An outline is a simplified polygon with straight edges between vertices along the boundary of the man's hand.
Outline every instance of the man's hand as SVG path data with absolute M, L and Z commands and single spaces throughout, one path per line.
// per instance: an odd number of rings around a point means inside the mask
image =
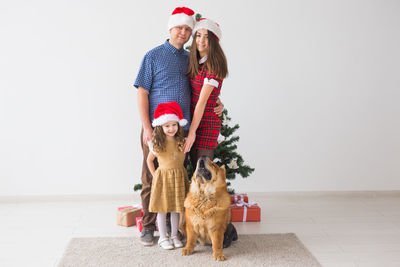
M 189 152 L 195 140 L 196 136 L 195 132 L 193 132 L 189 131 L 188 135 L 185 142 L 183 149 L 184 153 L 185 153 Z
M 217 104 L 214 108 L 214 113 L 218 115 L 220 118 L 222 115 L 222 114 L 224 107 L 223 103 L 221 102 L 219 98 L 216 100 L 216 104 Z
M 153 130 L 151 126 L 149 110 L 149 101 L 148 96 L 149 92 L 142 87 L 139 86 L 138 89 L 137 94 L 139 111 L 140 117 L 142 122 L 143 130 L 142 140 L 145 146 L 148 146 L 147 142 L 151 140 Z
M 146 128 L 148 129 L 144 129 L 143 132 L 143 142 L 147 147 L 148 145 L 148 141 L 150 141 L 152 137 L 153 129 L 151 128 Z

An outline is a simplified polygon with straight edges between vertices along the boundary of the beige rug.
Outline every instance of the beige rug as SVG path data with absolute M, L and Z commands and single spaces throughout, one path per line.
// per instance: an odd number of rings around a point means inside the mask
M 162 266 L 243 266 L 305 266 L 309 267 L 316 266 L 321 266 L 300 241 L 294 233 L 287 234 L 240 235 L 238 241 L 233 242 L 232 246 L 223 250 L 228 259 L 223 262 L 215 262 L 212 257 L 212 250 L 211 246 L 196 246 L 195 253 L 189 256 L 180 256 L 180 249 L 176 249 L 169 251 L 163 250 L 157 245 L 150 247 L 143 247 L 138 241 L 138 237 L 118 237 L 114 238 L 110 237 L 98 238 L 75 238 L 71 240 L 58 266 L 72 266 L 76 267 L 85 266 Z

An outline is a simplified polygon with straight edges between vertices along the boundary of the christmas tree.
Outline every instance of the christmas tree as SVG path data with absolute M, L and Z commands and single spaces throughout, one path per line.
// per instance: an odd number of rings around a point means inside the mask
M 231 128 L 229 124 L 232 118 L 228 117 L 228 112 L 225 108 L 222 114 L 222 122 L 220 135 L 218 139 L 218 145 L 214 153 L 214 162 L 221 166 L 225 164 L 226 172 L 226 177 L 229 181 L 235 179 L 237 174 L 245 178 L 249 176 L 255 169 L 249 166 L 244 164 L 244 161 L 241 155 L 236 152 L 237 146 L 236 144 L 239 140 L 239 136 L 233 136 L 234 132 L 239 129 L 239 125 L 237 123 Z M 190 162 L 186 167 L 190 180 L 193 175 L 194 169 Z M 236 191 L 230 187 L 232 183 L 227 182 L 229 194 L 232 194 Z

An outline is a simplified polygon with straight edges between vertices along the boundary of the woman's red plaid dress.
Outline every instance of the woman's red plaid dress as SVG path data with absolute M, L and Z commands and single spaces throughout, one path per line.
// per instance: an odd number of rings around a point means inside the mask
M 198 128 L 196 132 L 196 137 L 194 145 L 195 149 L 205 149 L 209 150 L 214 149 L 218 146 L 217 140 L 220 132 L 221 126 L 221 119 L 213 111 L 221 89 L 223 80 L 218 78 L 212 73 L 209 72 L 204 64 L 201 64 L 199 72 L 196 78 L 190 78 L 190 81 L 192 89 L 191 114 L 193 118 L 193 116 L 196 105 L 199 99 L 201 90 L 203 86 L 204 80 L 206 78 L 210 80 L 213 79 L 219 83 L 218 87 L 214 87 L 209 97 L 200 123 Z

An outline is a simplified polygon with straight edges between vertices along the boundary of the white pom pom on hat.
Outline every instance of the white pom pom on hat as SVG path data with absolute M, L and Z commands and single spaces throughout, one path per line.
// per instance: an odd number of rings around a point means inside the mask
M 194 12 L 192 9 L 185 7 L 176 7 L 169 18 L 168 26 L 168 30 L 169 30 L 174 27 L 178 26 L 187 25 L 192 29 L 193 29 L 195 22 L 194 17 L 193 19 Z
M 222 36 L 222 33 L 218 23 L 215 22 L 209 19 L 203 18 L 202 18 L 198 21 L 197 21 L 194 27 L 193 31 L 193 35 L 200 29 L 206 29 L 210 31 L 216 36 L 218 40 L 220 40 Z
M 163 103 L 158 105 L 155 111 L 154 118 L 152 124 L 153 127 L 160 126 L 170 121 L 176 121 L 178 122 L 180 126 L 184 126 L 187 124 L 187 120 L 183 118 L 183 113 L 178 103 L 173 101 L 171 102 Z

